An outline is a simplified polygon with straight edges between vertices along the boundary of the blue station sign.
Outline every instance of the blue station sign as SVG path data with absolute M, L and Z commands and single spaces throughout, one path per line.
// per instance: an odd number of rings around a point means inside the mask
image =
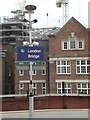
M 44 48 L 39 46 L 32 46 L 34 47 L 28 46 L 21 46 L 17 48 L 17 60 L 20 61 L 40 61 L 44 60 Z

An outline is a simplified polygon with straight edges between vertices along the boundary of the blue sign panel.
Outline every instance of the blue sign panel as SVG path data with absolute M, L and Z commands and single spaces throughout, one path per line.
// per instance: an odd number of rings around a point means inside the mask
M 20 61 L 39 61 L 44 60 L 44 48 L 42 47 L 36 46 L 30 47 L 32 46 L 21 46 L 23 47 L 18 47 L 17 50 L 17 60 Z

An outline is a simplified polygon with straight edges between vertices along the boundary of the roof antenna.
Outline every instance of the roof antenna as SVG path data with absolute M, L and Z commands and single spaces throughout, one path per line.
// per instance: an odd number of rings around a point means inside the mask
M 46 14 L 47 18 L 47 29 L 48 27 L 48 13 Z

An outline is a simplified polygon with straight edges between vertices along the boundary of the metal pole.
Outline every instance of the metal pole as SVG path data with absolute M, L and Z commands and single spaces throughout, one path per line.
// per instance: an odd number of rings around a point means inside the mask
M 29 11 L 29 40 L 30 46 L 32 44 L 31 31 L 32 27 L 31 18 L 31 11 Z
M 34 104 L 33 90 L 33 88 L 32 83 L 33 85 L 32 80 L 32 61 L 30 61 L 30 78 L 29 91 L 29 118 L 33 118 Z M 28 10 L 29 14 L 29 42 L 31 47 L 32 45 L 32 37 L 31 32 L 32 28 L 31 15 L 32 11 L 36 9 L 36 6 L 32 5 L 28 5 L 24 8 L 27 10 Z
M 29 117 L 32 118 L 33 118 L 33 113 L 34 107 L 34 103 L 33 100 L 34 102 L 33 95 L 33 90 L 32 86 L 33 88 L 32 83 L 32 62 L 30 60 L 30 79 L 29 92 Z M 32 38 L 31 33 L 32 26 L 31 23 L 32 25 L 31 20 L 31 11 L 29 11 L 29 41 L 31 46 L 32 44 L 32 39 L 31 36 Z

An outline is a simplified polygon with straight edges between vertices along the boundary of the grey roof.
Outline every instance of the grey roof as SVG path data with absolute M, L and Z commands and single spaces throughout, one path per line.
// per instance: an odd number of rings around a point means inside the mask
M 48 28 L 33 28 L 32 31 L 32 39 L 48 39 L 48 35 L 54 35 L 61 29 L 58 27 L 50 27 Z

